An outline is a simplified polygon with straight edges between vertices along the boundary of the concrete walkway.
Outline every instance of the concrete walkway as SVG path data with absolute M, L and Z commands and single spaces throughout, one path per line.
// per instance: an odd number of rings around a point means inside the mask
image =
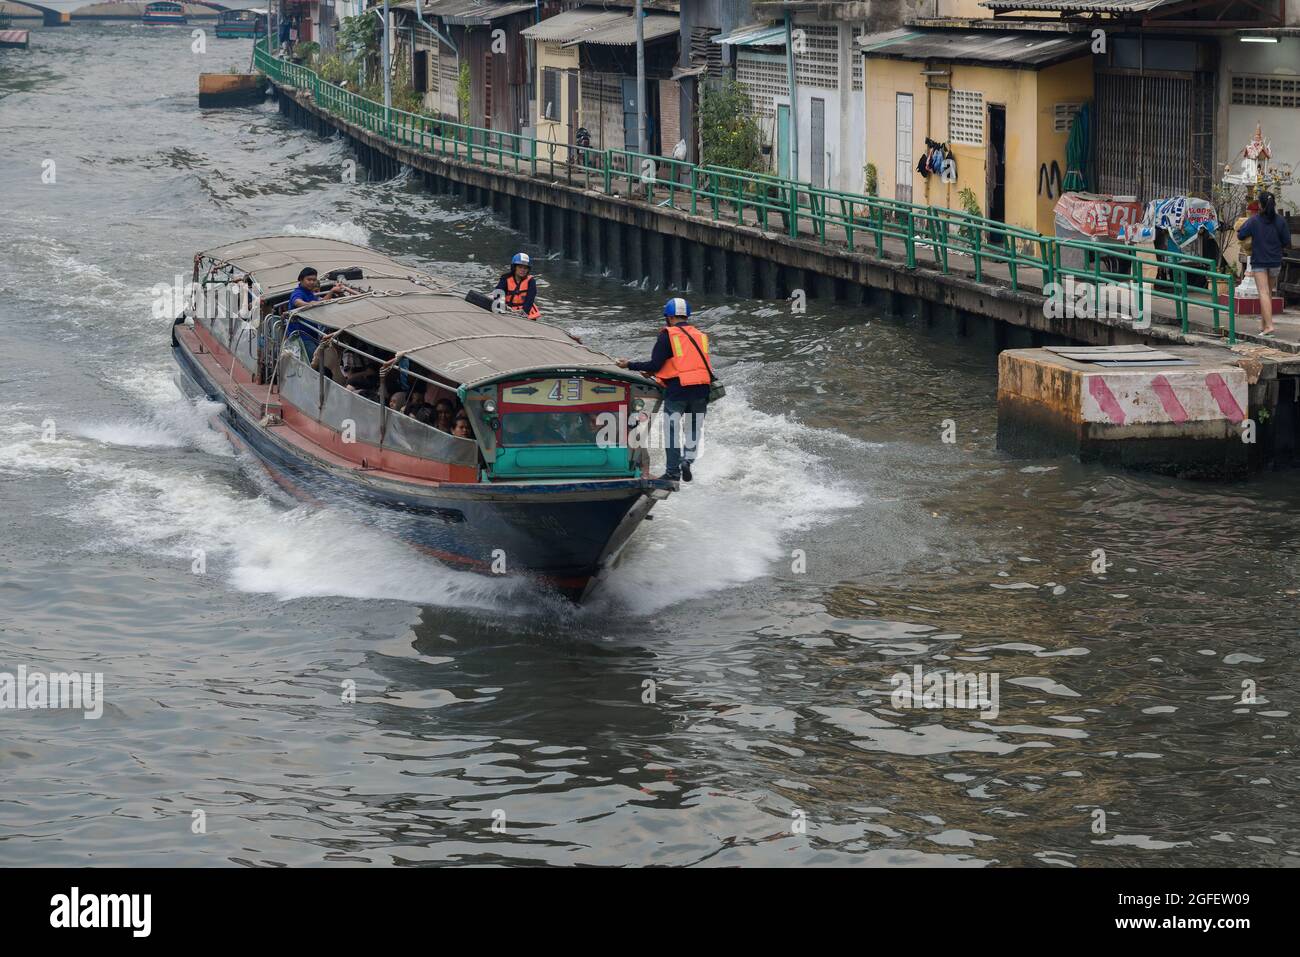
M 692 194 L 688 186 L 674 186 L 666 180 L 672 167 L 667 162 L 653 173 L 659 177 L 649 189 L 636 172 L 616 171 L 606 192 L 603 172 L 581 163 L 583 150 L 563 144 L 540 143 L 535 175 L 530 161 L 477 145 L 473 146 L 414 131 L 390 143 L 449 160 L 508 171 L 544 183 L 557 183 L 647 206 L 669 207 L 690 214 Z M 698 196 L 695 216 L 701 220 L 731 225 L 735 229 L 773 238 L 787 236 L 781 212 L 768 212 L 766 230 L 760 226 L 758 211 L 750 204 L 739 210 L 730 200 L 720 200 L 715 218 L 712 200 Z M 1239 344 L 1265 346 L 1270 353 L 1300 355 L 1300 310 L 1275 316 L 1276 338 L 1259 338 L 1260 319 L 1254 316 L 1236 316 L 1236 333 Z M 1195 305 L 1189 307 L 1189 335 L 1200 342 L 1227 345 L 1227 315 L 1219 311 L 1220 329 L 1214 330 L 1215 310 Z M 896 263 L 908 261 L 904 241 L 887 237 L 879 247 L 870 229 L 855 228 L 855 253 Z M 798 242 L 849 250 L 848 236 L 842 226 L 827 224 L 824 238 L 814 231 L 814 224 L 808 216 L 800 215 Z M 1181 327 L 1172 301 L 1155 297 L 1151 311 L 1158 339 L 1163 329 L 1176 336 Z M 1011 271 L 1006 264 L 984 260 L 980 282 L 1011 289 Z M 948 274 L 975 279 L 974 262 L 971 256 L 950 251 Z M 1017 288 L 1042 294 L 1042 271 L 1021 265 L 1018 269 Z M 930 244 L 918 243 L 915 252 L 916 269 L 943 271 Z M 503 150 L 517 145 L 517 139 L 502 133 L 499 144 Z

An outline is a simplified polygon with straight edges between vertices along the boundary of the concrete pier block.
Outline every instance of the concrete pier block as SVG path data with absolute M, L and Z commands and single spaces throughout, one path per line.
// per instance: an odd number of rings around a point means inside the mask
M 725 294 L 730 291 L 730 283 L 726 251 L 719 247 L 713 246 L 708 248 L 705 291 Z
M 622 224 L 615 221 L 606 221 L 605 237 L 606 257 L 607 268 L 610 276 L 614 278 L 620 278 L 624 275 L 625 263 L 623 236 L 624 228 Z
M 818 273 L 810 273 L 811 283 L 811 297 L 829 302 L 835 300 L 835 283 L 833 277 Z
M 651 231 L 646 234 L 645 250 L 647 275 L 652 288 L 662 288 L 667 285 L 664 235 L 656 231 Z
M 755 295 L 756 280 L 755 273 L 755 261 L 753 257 L 739 252 L 731 257 L 732 263 L 733 281 L 736 295 L 748 299 L 753 299 Z
M 688 242 L 685 247 L 684 252 L 688 276 L 689 291 L 696 293 L 701 293 L 705 291 L 707 283 L 707 273 L 705 248 L 697 242 Z
M 778 299 L 777 266 L 768 260 L 756 257 L 754 260 L 756 277 L 756 293 L 759 298 L 766 300 Z
M 581 227 L 581 217 L 578 211 L 574 209 L 567 209 L 564 216 L 564 252 L 566 257 L 581 263 L 583 254 Z
M 592 216 L 587 216 L 582 219 L 585 235 L 585 249 L 587 265 L 597 271 L 601 271 L 603 267 L 602 261 L 604 256 L 601 243 L 600 221 L 598 217 Z
M 665 236 L 666 283 L 676 290 L 683 290 L 687 281 L 685 264 L 683 258 L 683 241 L 674 236 Z
M 537 234 L 536 230 L 538 210 L 540 206 L 537 202 L 530 200 L 525 203 L 525 219 L 522 230 L 528 238 L 530 242 L 535 241 Z
M 627 235 L 627 254 L 625 278 L 639 282 L 645 277 L 644 262 L 644 236 L 641 228 L 634 225 L 629 227 Z
M 1245 370 L 1190 347 L 1170 347 L 1161 351 L 1192 361 L 1185 364 L 1166 364 L 1124 368 L 1074 360 L 1043 349 L 1007 350 L 999 355 L 998 410 L 998 448 L 1017 457 L 1040 457 L 1064 454 L 1108 465 L 1186 477 L 1216 479 L 1241 477 L 1250 469 L 1251 445 L 1242 439 L 1249 406 L 1249 389 Z

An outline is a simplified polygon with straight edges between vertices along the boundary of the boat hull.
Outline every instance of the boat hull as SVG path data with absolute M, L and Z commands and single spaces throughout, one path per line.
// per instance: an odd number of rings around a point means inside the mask
M 365 507 L 369 519 L 449 565 L 488 574 L 521 575 L 538 581 L 577 602 L 589 595 L 600 574 L 616 563 L 623 546 L 659 498 L 665 497 L 676 485 L 662 480 L 638 479 L 515 484 L 461 483 L 414 483 L 381 479 L 355 467 L 342 467 L 317 459 L 287 437 L 285 426 L 266 426 L 240 404 L 231 400 L 183 344 L 173 343 L 173 355 L 181 371 L 180 384 L 190 394 L 223 404 L 212 425 L 227 433 L 235 445 L 258 457 L 274 480 L 293 495 L 311 503 L 348 508 Z

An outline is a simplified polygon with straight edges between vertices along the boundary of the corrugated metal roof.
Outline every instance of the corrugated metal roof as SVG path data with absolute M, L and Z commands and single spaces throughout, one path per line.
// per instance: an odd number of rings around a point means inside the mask
M 865 56 L 911 60 L 942 60 L 1038 67 L 1074 57 L 1087 50 L 1091 41 L 1088 34 L 1047 33 L 1035 31 L 971 31 L 941 30 L 919 31 L 906 28 L 859 37 L 858 41 Z
M 596 8 L 580 8 L 576 10 L 565 11 L 522 30 L 520 34 L 531 39 L 547 42 L 569 42 L 598 27 L 606 25 L 627 16 L 624 12 L 616 11 L 612 12 Z
M 535 9 L 534 3 L 521 0 L 514 2 L 502 2 L 498 0 L 427 0 L 419 8 L 425 17 L 441 17 L 447 24 L 460 25 L 484 25 L 505 17 Z M 393 4 L 390 9 L 414 10 L 415 1 Z
M 981 0 L 980 5 L 994 10 L 1027 10 L 1081 13 L 1138 13 L 1180 2 L 1184 0 Z
M 605 45 L 634 45 L 636 41 L 636 22 L 634 16 L 626 16 L 567 42 L 565 46 L 586 43 Z M 680 20 L 678 16 L 649 14 L 644 18 L 643 31 L 644 42 L 649 42 L 677 34 L 680 29 Z
M 720 34 L 712 37 L 713 42 L 722 45 L 747 46 L 786 46 L 785 25 L 759 24 L 752 24 L 738 28 L 727 34 Z

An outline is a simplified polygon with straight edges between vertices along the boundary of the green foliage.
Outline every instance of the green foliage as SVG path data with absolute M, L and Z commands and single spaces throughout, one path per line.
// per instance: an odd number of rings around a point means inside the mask
M 864 191 L 867 196 L 878 196 L 878 175 L 877 168 L 874 163 L 867 163 L 864 168 Z
M 346 60 L 336 53 L 319 61 L 318 72 L 325 81 L 337 85 L 354 79 L 357 71 L 354 64 Z
M 702 160 L 704 164 L 759 172 L 765 167 L 760 130 L 750 114 L 752 108 L 748 96 L 736 81 L 729 79 L 719 85 L 706 87 L 703 94 L 699 125 L 702 139 Z
M 295 44 L 292 52 L 294 61 L 308 66 L 312 65 L 313 61 L 320 53 L 320 44 L 314 41 L 304 41 Z
M 971 187 L 964 187 L 958 192 L 958 197 L 964 211 L 969 214 L 976 217 L 982 217 L 982 213 L 977 199 Z M 974 225 L 965 225 L 960 228 L 967 241 L 973 245 L 977 243 L 979 230 Z
M 337 43 L 340 50 L 346 51 L 350 59 L 354 59 L 358 56 L 378 53 L 380 46 L 380 36 L 378 18 L 368 14 L 360 16 L 344 18 L 337 33 Z
M 458 120 L 462 123 L 469 123 L 471 88 L 471 73 L 468 63 L 462 63 L 458 77 L 457 84 Z

